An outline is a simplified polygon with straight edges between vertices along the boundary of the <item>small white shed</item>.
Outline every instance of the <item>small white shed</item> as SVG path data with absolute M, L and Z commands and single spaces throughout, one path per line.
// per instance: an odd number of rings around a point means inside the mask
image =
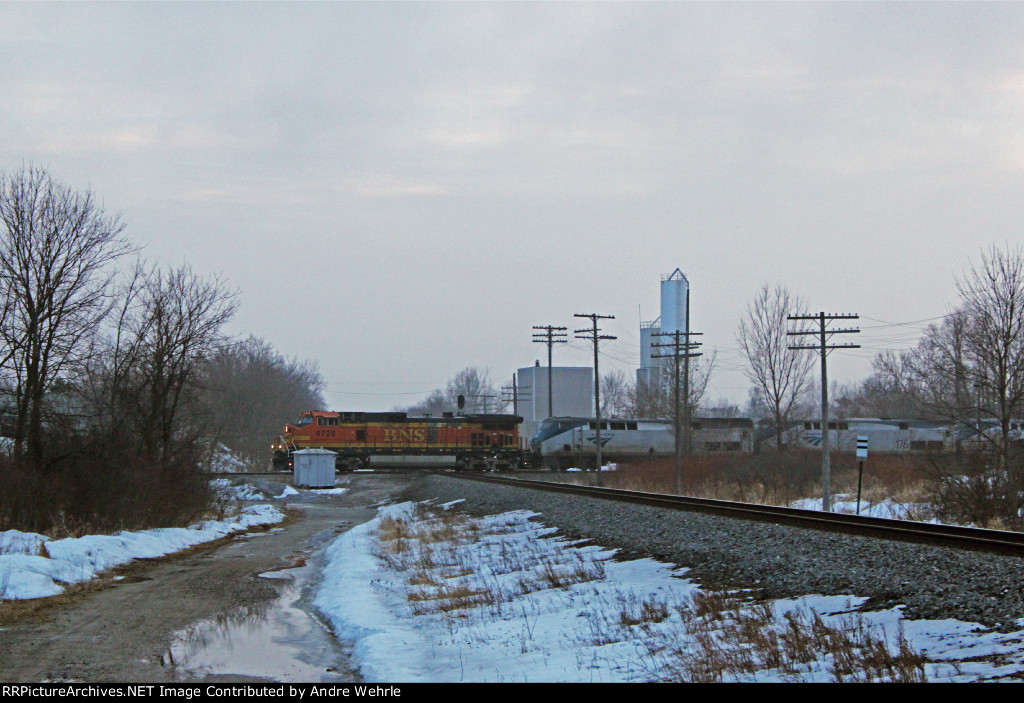
M 335 487 L 335 453 L 321 448 L 310 448 L 296 451 L 293 454 L 294 467 L 293 474 L 293 485 L 315 488 Z

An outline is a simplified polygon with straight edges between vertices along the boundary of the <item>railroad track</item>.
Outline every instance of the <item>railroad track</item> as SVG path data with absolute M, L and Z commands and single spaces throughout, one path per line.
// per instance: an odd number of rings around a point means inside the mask
M 443 472 L 444 475 L 461 479 L 534 489 L 549 492 L 559 492 L 608 500 L 778 524 L 847 534 L 1019 556 L 1024 556 L 1024 533 L 944 525 L 780 507 L 594 487 L 482 474 Z

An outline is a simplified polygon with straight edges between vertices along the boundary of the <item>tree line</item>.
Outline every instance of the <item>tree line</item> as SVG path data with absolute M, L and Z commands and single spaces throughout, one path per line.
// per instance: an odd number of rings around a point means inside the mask
M 232 339 L 224 329 L 239 308 L 238 294 L 220 276 L 198 273 L 188 264 L 161 266 L 145 262 L 126 233 L 121 216 L 107 213 L 92 192 L 71 189 L 42 168 L 28 166 L 0 175 L 0 428 L 5 450 L 0 457 L 0 528 L 72 533 L 88 529 L 124 529 L 177 524 L 203 515 L 210 503 L 209 487 L 204 472 L 221 444 L 256 466 L 268 461 L 267 441 L 280 431 L 281 419 L 322 403 L 323 381 L 315 364 L 286 358 L 262 338 Z
M 909 350 L 881 352 L 874 357 L 871 373 L 861 383 L 835 384 L 830 392 L 836 417 L 875 417 L 931 419 L 947 423 L 954 434 L 955 452 L 928 457 L 924 469 L 936 490 L 934 497 L 941 518 L 980 524 L 998 523 L 1024 529 L 1024 444 L 1019 430 L 1024 419 L 1024 249 L 1008 245 L 985 248 L 956 280 L 958 299 L 951 311 L 927 327 L 918 343 Z M 762 406 L 776 436 L 778 452 L 786 452 L 786 432 L 800 416 L 813 416 L 813 404 L 807 401 L 807 390 L 815 384 L 810 373 L 815 356 L 787 350 L 787 316 L 806 312 L 803 303 L 783 286 L 765 286 L 749 307 L 737 337 L 748 363 L 752 398 Z

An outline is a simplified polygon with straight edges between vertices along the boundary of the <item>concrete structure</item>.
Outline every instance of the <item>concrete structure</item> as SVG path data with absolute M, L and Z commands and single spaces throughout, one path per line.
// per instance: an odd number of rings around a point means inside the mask
M 314 488 L 331 488 L 335 486 L 335 453 L 328 450 L 319 448 L 310 448 L 297 451 L 293 453 L 294 464 L 293 475 L 293 485 Z
M 593 399 L 593 369 L 589 367 L 576 367 L 552 366 L 552 410 L 555 416 L 592 416 L 594 412 Z M 521 437 L 528 438 L 544 418 L 548 417 L 548 368 L 538 361 L 536 366 L 517 369 L 517 383 L 524 396 L 518 402 L 518 413 L 525 419 L 519 430 Z

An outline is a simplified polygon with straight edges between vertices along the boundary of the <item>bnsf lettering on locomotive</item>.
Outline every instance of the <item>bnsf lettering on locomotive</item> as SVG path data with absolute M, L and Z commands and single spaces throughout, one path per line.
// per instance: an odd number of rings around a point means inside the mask
M 424 442 L 426 439 L 426 431 L 422 428 L 385 428 L 384 433 L 384 442 Z

